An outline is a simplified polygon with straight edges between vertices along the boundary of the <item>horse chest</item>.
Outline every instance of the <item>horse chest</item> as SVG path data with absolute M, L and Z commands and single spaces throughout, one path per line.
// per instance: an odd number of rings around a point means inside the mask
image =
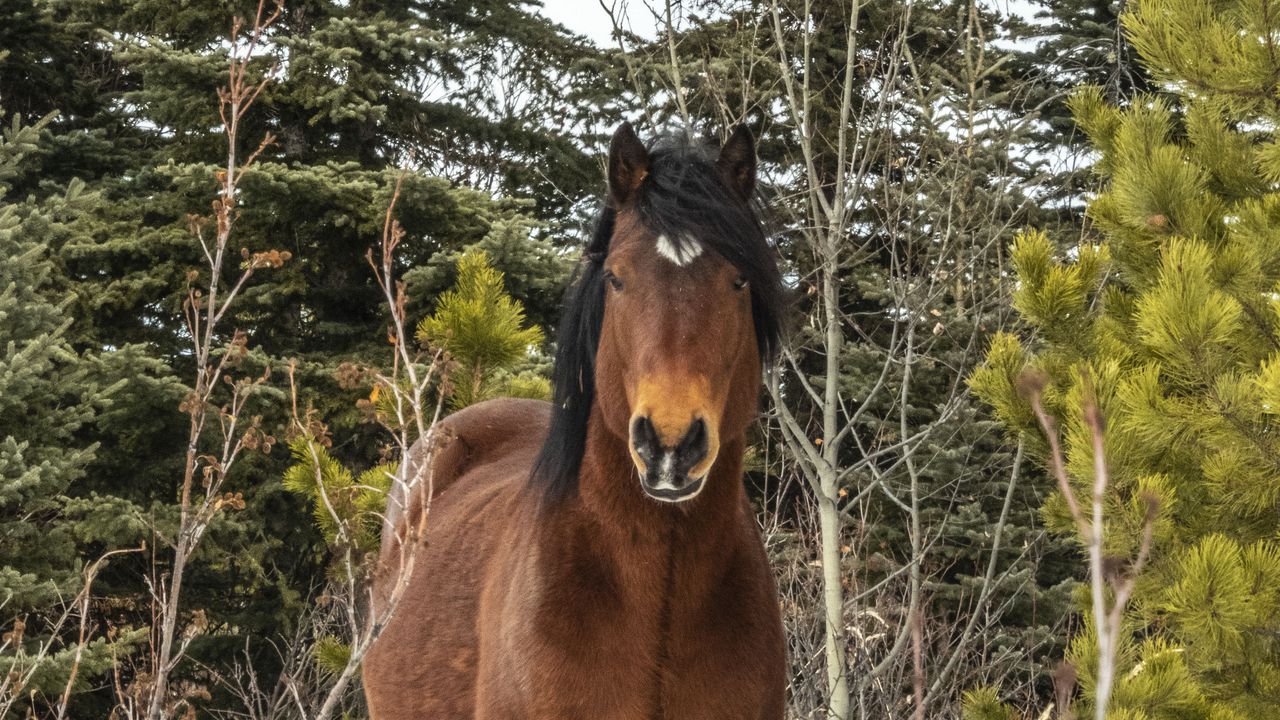
M 586 560 L 574 564 L 571 574 L 554 584 L 529 593 L 530 570 L 514 572 L 502 598 L 505 618 L 524 618 L 493 629 L 482 656 L 493 660 L 480 670 L 480 718 L 607 718 L 615 720 L 683 720 L 705 718 L 770 718 L 781 689 L 770 673 L 771 666 L 780 664 L 780 643 L 760 643 L 760 630 L 776 622 L 776 606 L 770 608 L 768 596 L 740 595 L 727 601 L 721 595 L 738 590 L 730 584 L 717 593 L 697 592 L 699 600 L 690 602 L 694 590 L 675 576 L 672 558 L 640 561 L 638 567 L 619 568 Z
M 504 660 L 481 672 L 481 718 L 595 718 L 615 720 L 683 720 L 766 717 L 773 688 L 757 650 L 733 636 L 711 636 L 697 632 L 685 633 L 673 626 L 662 636 L 660 624 L 639 622 L 639 618 L 616 618 L 611 632 L 602 632 L 600 620 L 585 618 L 572 644 L 548 641 L 544 635 L 535 641 L 523 633 L 511 633 Z M 523 645 L 530 649 L 522 654 L 517 648 Z

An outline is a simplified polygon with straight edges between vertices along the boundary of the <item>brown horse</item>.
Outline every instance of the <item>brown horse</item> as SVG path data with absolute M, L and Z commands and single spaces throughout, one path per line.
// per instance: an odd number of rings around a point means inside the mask
M 444 420 L 430 468 L 435 492 L 428 520 L 429 533 L 396 613 L 365 661 L 362 679 L 374 720 L 433 718 L 625 720 L 783 718 L 786 681 L 785 651 L 776 589 L 742 481 L 745 434 L 757 410 L 761 370 L 778 343 L 781 287 L 777 268 L 752 205 L 756 163 L 752 136 L 739 127 L 714 159 L 707 150 L 667 138 L 647 149 L 626 124 L 612 138 L 608 170 L 610 196 L 567 300 L 559 334 L 554 403 L 502 399 L 475 405 Z M 392 499 L 384 532 L 383 563 L 392 565 L 398 523 L 412 522 L 422 508 Z M 381 576 L 374 596 L 386 598 L 389 578 Z

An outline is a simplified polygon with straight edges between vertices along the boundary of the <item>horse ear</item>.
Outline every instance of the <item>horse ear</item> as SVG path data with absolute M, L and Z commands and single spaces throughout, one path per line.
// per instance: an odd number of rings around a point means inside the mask
M 617 129 L 613 135 L 610 148 L 608 170 L 608 181 L 610 193 L 617 207 L 621 207 L 634 193 L 649 172 L 649 155 L 643 144 L 637 136 L 629 123 L 624 122 Z
M 717 166 L 725 182 L 745 200 L 749 199 L 754 191 L 756 180 L 756 160 L 754 139 L 746 125 L 738 125 L 733 131 L 721 150 L 717 162 Z

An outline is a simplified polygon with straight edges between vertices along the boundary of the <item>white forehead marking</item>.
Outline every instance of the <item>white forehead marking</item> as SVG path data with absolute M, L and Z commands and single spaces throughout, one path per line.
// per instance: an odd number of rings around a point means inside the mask
M 680 244 L 674 243 L 664 235 L 657 237 L 656 246 L 659 254 L 677 266 L 681 267 L 689 264 L 703 252 L 703 245 L 690 237 L 684 238 Z

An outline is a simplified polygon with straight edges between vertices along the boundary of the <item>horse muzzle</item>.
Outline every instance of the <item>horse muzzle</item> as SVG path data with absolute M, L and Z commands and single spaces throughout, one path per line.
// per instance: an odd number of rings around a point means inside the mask
M 693 420 L 677 442 L 666 443 L 648 416 L 638 416 L 633 419 L 630 430 L 631 453 L 637 468 L 643 491 L 654 500 L 675 503 L 689 500 L 701 493 L 714 458 L 710 432 L 705 421 L 699 418 Z

